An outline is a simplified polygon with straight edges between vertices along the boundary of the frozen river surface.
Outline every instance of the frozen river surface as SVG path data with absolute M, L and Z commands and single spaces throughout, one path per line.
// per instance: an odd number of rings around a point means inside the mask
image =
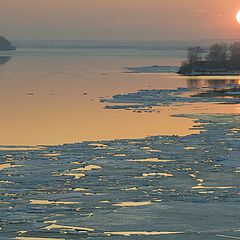
M 185 239 L 222 239 L 227 238 L 240 239 L 240 231 L 239 176 L 240 170 L 239 159 L 240 119 L 238 115 L 196 115 L 189 118 L 199 119 L 201 133 L 184 137 L 172 136 L 158 136 L 135 140 L 121 140 L 97 142 L 86 142 L 75 144 L 47 147 L 29 148 L 2 148 L 0 159 L 1 185 L 1 203 L 0 208 L 1 222 L 0 239 L 33 239 L 37 238 L 50 239 Z

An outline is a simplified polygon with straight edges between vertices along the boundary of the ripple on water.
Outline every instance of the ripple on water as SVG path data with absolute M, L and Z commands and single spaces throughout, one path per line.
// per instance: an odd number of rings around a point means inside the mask
M 173 177 L 173 174 L 169 173 L 143 173 L 142 177 L 144 178 L 151 177 L 161 176 L 162 177 Z
M 65 238 L 45 238 L 39 237 L 41 238 L 29 237 L 16 237 L 16 240 L 65 240 Z
M 23 165 L 15 165 L 7 163 L 3 164 L 0 164 L 0 170 L 6 169 L 9 168 L 21 167 Z
M 144 159 L 140 159 L 128 160 L 130 162 L 142 163 L 146 162 L 159 163 L 165 163 L 176 162 L 173 160 L 166 160 L 155 158 L 148 158 Z
M 127 232 L 128 231 L 124 232 L 106 232 L 104 233 L 111 236 L 112 235 L 126 236 L 141 235 L 149 236 L 160 235 L 171 235 L 178 234 L 182 234 L 185 232 L 165 232 L 151 231 L 153 232 L 149 231 L 150 232 L 146 231 L 135 231 L 129 232 L 131 231 Z
M 79 204 L 79 202 L 70 202 L 58 201 L 42 200 L 30 200 L 30 204 L 35 205 L 70 205 Z
M 91 232 L 95 230 L 91 228 L 78 227 L 76 226 L 68 226 L 55 224 L 51 224 L 51 225 L 45 227 L 42 229 L 45 229 L 49 231 L 53 229 L 68 230 L 74 231 L 87 232 Z
M 113 204 L 113 206 L 122 207 L 132 207 L 145 206 L 150 205 L 153 203 L 150 201 L 147 201 L 143 202 L 122 202 Z

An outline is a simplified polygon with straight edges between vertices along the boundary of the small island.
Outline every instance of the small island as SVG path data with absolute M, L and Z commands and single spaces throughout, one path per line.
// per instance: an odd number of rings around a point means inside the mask
M 16 50 L 16 49 L 9 40 L 8 41 L 5 37 L 1 36 L 0 37 L 0 51 L 9 51 Z
M 223 76 L 229 76 L 240 75 L 240 42 L 235 42 L 229 46 L 224 43 L 216 43 L 212 45 L 207 50 L 200 47 L 190 47 L 187 51 L 187 60 L 183 62 L 177 74 L 188 76 L 214 76 L 218 75 Z
M 2 65 L 9 61 L 11 57 L 9 56 L 0 56 L 0 65 Z

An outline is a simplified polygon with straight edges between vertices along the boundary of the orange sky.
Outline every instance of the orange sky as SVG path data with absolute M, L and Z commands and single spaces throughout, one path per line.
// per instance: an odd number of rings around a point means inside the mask
M 85 40 L 89 39 L 94 40 L 144 40 L 189 39 L 224 38 L 239 38 L 240 34 L 240 27 L 235 20 L 235 15 L 240 6 L 240 0 L 132 0 L 31 0 L 0 0 L 0 33 L 7 36 L 12 39 L 41 39 L 49 40 L 54 39 Z

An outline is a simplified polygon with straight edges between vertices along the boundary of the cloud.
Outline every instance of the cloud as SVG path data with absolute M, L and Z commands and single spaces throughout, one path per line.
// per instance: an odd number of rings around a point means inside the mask
M 196 13 L 203 14 L 207 12 L 208 11 L 204 9 L 200 9 L 196 11 L 198 12 Z
M 218 18 L 220 18 L 224 16 L 220 13 L 218 14 L 214 14 L 211 16 Z

